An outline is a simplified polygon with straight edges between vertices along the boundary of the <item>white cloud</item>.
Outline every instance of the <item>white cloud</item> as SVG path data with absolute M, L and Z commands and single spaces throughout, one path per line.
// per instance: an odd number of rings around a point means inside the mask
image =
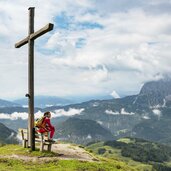
M 64 96 L 83 95 L 110 94 L 113 90 L 117 90 L 118 94 L 129 94 L 133 92 L 138 92 L 141 84 L 146 81 L 156 79 L 156 76 L 171 73 L 170 47 L 171 39 L 170 29 L 171 21 L 170 12 L 163 10 L 163 6 L 160 8 L 157 4 L 166 4 L 170 5 L 170 1 L 165 0 L 164 2 L 160 0 L 154 1 L 144 1 L 140 1 L 129 3 L 129 1 L 118 1 L 114 7 L 112 0 L 104 1 L 106 3 L 87 0 L 81 1 L 74 1 L 69 0 L 63 1 L 32 1 L 24 2 L 20 0 L 9 1 L 0 0 L 0 22 L 1 26 L 0 33 L 0 62 L 0 75 L 1 79 L 0 98 L 12 98 L 26 94 L 27 90 L 27 46 L 19 49 L 14 49 L 14 44 L 18 41 L 26 36 L 28 27 L 28 6 L 36 6 L 35 21 L 35 31 L 51 21 L 56 25 L 54 31 L 45 35 L 36 41 L 35 56 L 35 93 L 43 95 L 53 95 Z M 64 29 L 57 27 L 56 18 L 62 11 L 67 16 L 72 17 L 72 21 L 68 28 Z M 83 22 L 92 23 L 96 23 L 104 27 L 91 29 L 90 27 L 82 29 L 76 25 Z M 153 14 L 150 9 L 151 5 L 160 10 L 160 15 Z M 76 44 L 81 37 L 85 42 L 81 48 L 77 48 Z
M 56 112 L 52 113 L 52 117 L 67 116 L 79 115 L 85 110 L 83 108 L 79 109 L 71 108 L 70 107 L 68 111 L 63 110 L 65 109 L 60 109 L 54 111 Z
M 115 112 L 111 110 L 106 110 L 105 113 L 111 115 L 135 115 L 135 113 L 131 112 L 132 113 L 126 112 L 124 108 L 122 108 L 120 112 Z
M 92 139 L 92 137 L 89 133 L 88 136 L 87 135 L 86 139 Z
M 171 4 L 171 1 L 169 0 L 150 0 L 149 3 L 154 5 L 163 4 L 161 3 L 166 3 L 167 5 L 167 3 Z
M 151 118 L 148 116 L 143 116 L 142 118 L 147 120 Z
M 93 107 L 96 107 L 100 105 L 98 104 L 100 103 L 96 102 L 94 104 L 93 102 Z
M 67 56 L 66 58 L 57 58 L 53 59 L 53 63 L 59 66 L 65 66 L 78 68 L 79 67 L 97 67 L 100 65 L 104 66 L 108 69 L 109 68 L 107 80 L 107 84 L 116 88 L 121 86 L 125 82 L 133 84 L 138 87 L 140 83 L 150 80 L 155 79 L 155 75 L 158 73 L 167 73 L 171 71 L 167 63 L 169 60 L 169 53 L 161 54 L 170 50 L 167 45 L 169 41 L 166 43 L 163 36 L 164 34 L 164 30 L 167 25 L 161 21 L 169 21 L 166 23 L 170 23 L 170 15 L 163 15 L 159 17 L 151 16 L 149 17 L 145 12 L 136 10 L 138 11 L 132 11 L 125 14 L 124 13 L 118 14 L 111 14 L 111 16 L 107 18 L 99 18 L 100 23 L 105 26 L 105 29 L 99 30 L 87 30 L 87 43 L 85 47 L 80 50 L 75 49 L 74 55 L 71 57 Z M 88 76 L 91 70 L 87 70 L 85 77 L 88 80 L 92 78 Z M 123 87 L 128 91 L 132 86 Z M 72 30 L 69 35 L 75 34 Z M 113 80 L 117 79 L 118 76 L 118 80 L 114 82 Z M 120 79 L 126 76 L 126 79 Z M 165 57 L 163 61 L 163 56 Z M 144 26 L 148 25 L 148 27 Z M 97 42 L 101 42 L 100 44 Z
M 0 113 L 0 119 L 6 119 L 15 120 L 19 119 L 26 120 L 28 119 L 28 113 L 24 112 L 15 112 L 11 114 L 4 113 Z M 39 112 L 35 113 L 35 119 L 39 118 L 43 116 L 43 113 L 41 111 L 37 111 Z
M 83 108 L 79 109 L 71 108 L 70 107 L 68 111 L 63 110 L 65 109 L 60 109 L 56 110 L 53 112 L 51 112 L 52 119 L 53 118 L 54 118 L 62 116 L 69 116 L 80 115 L 84 110 Z M 0 119 L 6 119 L 15 120 L 19 119 L 26 120 L 28 119 L 28 113 L 24 112 L 15 112 L 11 114 L 1 113 L 0 114 Z M 34 118 L 35 116 L 35 119 L 42 117 L 44 113 L 40 111 L 36 112 L 38 113 L 35 113 Z
M 159 117 L 163 116 L 162 115 L 161 111 L 158 109 L 154 109 L 152 110 L 154 114 L 155 115 Z
M 105 113 L 111 115 L 119 115 L 121 113 L 117 112 L 113 112 L 112 110 L 106 110 Z
M 96 122 L 101 125 L 103 125 L 103 122 L 99 120 Z
M 22 112 L 24 113 L 17 112 L 15 112 L 11 114 L 0 113 L 0 119 L 7 119 L 14 120 L 21 119 L 25 120 L 28 119 L 28 113 Z
M 124 115 L 135 115 L 135 113 L 131 112 L 130 113 L 125 111 L 125 109 L 123 107 L 121 110 L 121 114 Z

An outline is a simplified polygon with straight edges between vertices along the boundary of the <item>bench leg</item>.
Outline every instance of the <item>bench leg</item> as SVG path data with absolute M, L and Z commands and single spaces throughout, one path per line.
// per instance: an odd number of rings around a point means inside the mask
M 28 147 L 28 142 L 25 138 L 22 142 L 23 147 L 26 148 Z
M 48 151 L 51 152 L 51 150 L 52 144 L 48 144 Z
M 44 142 L 41 142 L 40 145 L 40 151 L 43 152 L 44 148 Z
M 43 134 L 41 134 L 41 138 L 40 149 L 41 153 L 44 149 L 44 139 Z

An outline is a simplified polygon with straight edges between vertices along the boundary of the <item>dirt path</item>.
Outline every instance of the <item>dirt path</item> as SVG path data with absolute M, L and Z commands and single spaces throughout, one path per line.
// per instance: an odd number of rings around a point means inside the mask
M 82 148 L 71 144 L 53 144 L 52 147 L 52 152 L 56 153 L 57 155 L 53 157 L 35 156 L 34 157 L 22 155 L 15 155 L 17 154 L 9 155 L 0 155 L 0 158 L 9 158 L 21 160 L 28 162 L 30 161 L 35 162 L 39 162 L 39 163 L 47 161 L 67 160 L 71 160 L 74 159 L 84 161 L 88 161 L 90 162 L 97 161 L 99 160 Z
M 52 147 L 52 151 L 59 154 L 63 154 L 58 158 L 63 159 L 75 159 L 87 161 L 93 161 L 98 160 L 94 157 L 89 153 L 85 150 L 83 149 L 85 148 L 80 148 L 80 147 L 69 144 L 54 144 Z

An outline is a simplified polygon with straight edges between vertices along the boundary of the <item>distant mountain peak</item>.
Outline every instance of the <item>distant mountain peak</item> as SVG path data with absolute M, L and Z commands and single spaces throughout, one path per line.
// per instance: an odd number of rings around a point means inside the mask
M 140 91 L 140 94 L 152 93 L 152 92 L 156 93 L 154 92 L 158 92 L 162 90 L 162 94 L 164 92 L 165 94 L 169 94 L 167 93 L 171 94 L 171 79 L 167 78 L 163 79 L 162 79 L 155 81 L 151 81 L 144 84 Z
M 171 95 L 171 79 L 169 78 L 165 78 L 157 81 L 152 81 L 145 83 L 141 89 L 139 94 L 136 100 L 137 103 L 142 103 L 142 102 L 146 104 L 147 105 L 152 106 L 159 105 L 163 105 L 164 101 Z
M 54 96 L 35 96 L 35 107 L 46 108 L 44 107 L 55 106 L 62 106 L 70 104 L 72 104 L 72 101 L 67 99 Z M 28 104 L 28 99 L 26 98 L 21 98 L 23 99 L 18 99 L 14 101 L 14 102 L 19 104 L 23 106 L 27 106 Z
M 5 107 L 14 107 L 21 106 L 19 104 L 12 102 L 6 100 L 0 99 L 0 108 Z

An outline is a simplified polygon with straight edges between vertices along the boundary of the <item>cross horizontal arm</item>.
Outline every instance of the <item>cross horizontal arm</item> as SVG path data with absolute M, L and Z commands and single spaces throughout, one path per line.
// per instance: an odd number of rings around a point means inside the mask
M 19 42 L 15 44 L 15 48 L 19 48 L 24 45 L 28 43 L 29 37 L 29 36 L 25 38 Z
M 41 29 L 33 33 L 29 36 L 25 38 L 19 42 L 15 44 L 15 48 L 19 48 L 24 45 L 28 43 L 29 39 L 32 40 L 34 40 L 44 34 L 54 29 L 53 28 L 54 25 L 50 23 L 48 24 Z
M 54 25 L 50 23 L 48 24 L 41 29 L 37 31 L 36 32 L 31 34 L 30 37 L 31 40 L 35 40 L 37 38 L 50 31 L 54 29 L 53 28 Z

